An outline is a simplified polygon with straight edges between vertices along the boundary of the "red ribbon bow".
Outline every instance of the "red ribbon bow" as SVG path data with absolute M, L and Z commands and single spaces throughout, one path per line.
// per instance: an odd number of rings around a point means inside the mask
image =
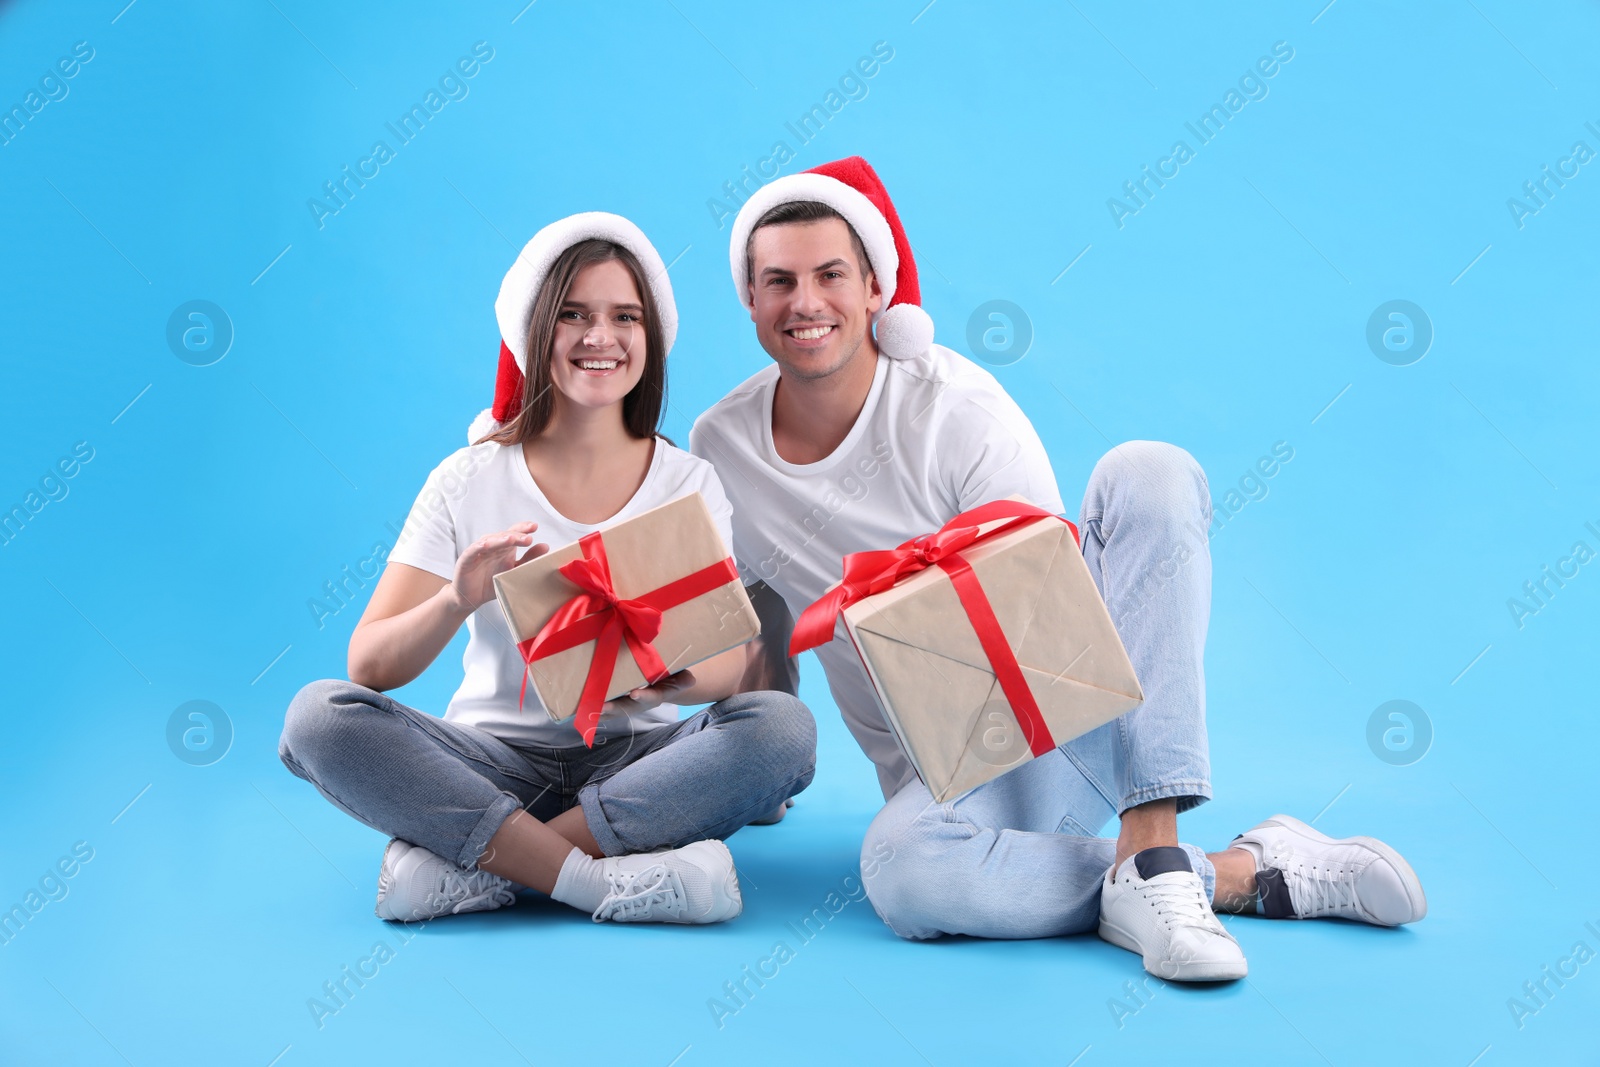
M 621 646 L 624 641 L 649 685 L 654 685 L 670 673 L 652 643 L 660 633 L 663 612 L 739 579 L 733 560 L 727 558 L 638 597 L 623 599 L 614 588 L 602 535 L 596 531 L 578 541 L 584 557 L 562 565 L 558 572 L 583 591 L 565 602 L 535 636 L 517 644 L 526 665 L 593 640 L 595 649 L 580 697 L 574 725 L 591 748 Z M 519 711 L 526 696 L 527 673 L 525 669 L 519 700 Z
M 893 549 L 851 553 L 843 558 L 843 581 L 806 609 L 796 623 L 790 645 L 792 656 L 830 641 L 843 608 L 894 586 L 902 579 L 934 565 L 947 573 L 1035 757 L 1057 746 L 1041 714 L 980 582 L 960 552 L 1036 521 L 1051 519 L 1063 522 L 1079 540 L 1077 526 L 1046 510 L 1015 501 L 999 500 L 959 513 L 934 533 L 909 540 Z M 980 527 L 1004 518 L 1010 520 L 984 533 Z

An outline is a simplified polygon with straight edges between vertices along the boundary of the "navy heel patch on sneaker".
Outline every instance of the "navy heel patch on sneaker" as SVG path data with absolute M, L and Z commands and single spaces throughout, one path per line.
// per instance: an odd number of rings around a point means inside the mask
M 1256 876 L 1261 912 L 1266 918 L 1281 919 L 1297 918 L 1282 871 L 1277 868 L 1269 867 L 1257 872 Z
M 1160 874 L 1174 872 L 1194 872 L 1187 852 L 1183 848 L 1176 846 L 1157 846 L 1142 850 L 1133 857 L 1140 879 L 1150 879 Z

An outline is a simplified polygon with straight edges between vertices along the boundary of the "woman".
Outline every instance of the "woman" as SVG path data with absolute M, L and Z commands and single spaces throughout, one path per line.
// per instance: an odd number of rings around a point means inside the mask
M 288 711 L 279 757 L 343 811 L 392 837 L 380 870 L 377 915 L 407 922 L 510 905 L 516 886 L 533 887 L 602 921 L 708 923 L 733 918 L 743 909 L 735 870 L 722 836 L 775 811 L 812 781 L 816 734 L 810 712 L 791 696 L 773 692 L 735 694 L 745 667 L 745 650 L 736 648 L 606 705 L 593 748 L 586 747 L 571 723 L 553 723 L 530 690 L 520 712 L 518 699 L 524 664 L 494 596 L 494 574 L 683 495 L 700 491 L 729 543 L 731 509 L 711 466 L 657 435 L 665 393 L 665 361 L 676 332 L 676 310 L 663 261 L 636 226 L 615 214 L 585 213 L 552 223 L 531 240 L 507 274 L 495 307 L 503 338 L 495 407 L 474 422 L 470 445 L 438 465 L 419 496 L 349 646 L 349 681 L 316 681 L 298 692 Z M 442 720 L 382 695 L 422 674 L 464 622 L 469 629 L 464 678 Z M 676 703 L 713 705 L 680 721 Z

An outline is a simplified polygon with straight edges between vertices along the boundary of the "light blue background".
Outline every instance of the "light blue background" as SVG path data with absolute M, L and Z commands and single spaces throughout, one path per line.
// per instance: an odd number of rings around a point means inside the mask
M 897 3 L 763 6 L 716 2 L 350 5 L 99 1 L 0 4 L 0 104 L 9 110 L 79 40 L 96 56 L 0 153 L 4 221 L 0 505 L 9 510 L 80 440 L 95 456 L 0 552 L 8 720 L 0 774 L 0 907 L 16 903 L 79 840 L 95 855 L 0 953 L 0 1061 L 26 1063 L 629 1062 L 1093 1063 L 1270 1056 L 1276 1062 L 1528 1063 L 1593 1057 L 1600 963 L 1589 963 L 1519 1028 L 1506 1002 L 1600 928 L 1594 817 L 1597 562 L 1585 567 L 1519 630 L 1506 603 L 1581 540 L 1600 550 L 1594 352 L 1600 163 L 1590 163 L 1519 229 L 1506 202 L 1580 140 L 1600 151 L 1595 5 L 1346 0 L 1220 5 Z M 1158 988 L 1121 1026 L 1110 1002 L 1143 977 L 1134 957 L 1097 940 L 898 942 L 862 902 L 852 903 L 719 1030 L 706 1003 L 856 870 L 878 789 L 808 660 L 804 691 L 822 726 L 818 776 L 785 823 L 734 837 L 748 905 L 740 921 L 709 929 L 603 928 L 546 901 L 428 925 L 319 1030 L 305 1002 L 394 931 L 370 915 L 382 837 L 340 814 L 276 760 L 286 702 L 305 681 L 343 674 L 346 643 L 366 596 L 318 627 L 306 601 L 393 536 L 423 480 L 491 397 L 498 338 L 491 303 L 516 247 L 552 218 L 599 207 L 635 218 L 670 261 L 682 317 L 665 431 L 682 443 L 693 416 L 765 361 L 729 287 L 726 238 L 706 203 L 782 138 L 797 154 L 784 173 L 857 152 L 876 164 L 912 236 L 940 341 L 963 349 L 972 310 L 995 298 L 1023 307 L 1035 336 L 1025 359 L 995 371 L 1039 427 L 1069 501 L 1109 443 L 1138 437 L 1175 441 L 1202 461 L 1217 500 L 1280 440 L 1295 455 L 1217 535 L 1209 675 L 1216 800 L 1184 819 L 1184 838 L 1212 848 L 1276 810 L 1391 841 L 1413 861 L 1431 898 L 1427 921 L 1407 929 L 1234 920 L 1252 974 L 1227 988 Z M 480 40 L 494 59 L 322 229 L 306 205 Z M 167 316 L 193 298 L 226 308 L 237 337 L 220 363 L 194 368 L 167 349 Z M 1422 361 L 1396 368 L 1366 347 L 1367 316 L 1392 298 L 1423 306 L 1436 334 Z M 168 716 L 196 698 L 223 707 L 236 735 L 220 763 L 190 767 L 166 746 Z M 1367 748 L 1367 718 L 1391 698 L 1423 707 L 1436 735 L 1421 761 L 1393 767 Z M 1280 40 L 1295 57 L 1203 148 L 1184 130 Z M 894 55 L 807 145 L 785 130 L 881 40 Z M 1105 203 L 1181 137 L 1196 157 L 1119 230 Z M 459 680 L 460 640 L 399 699 L 439 713 Z

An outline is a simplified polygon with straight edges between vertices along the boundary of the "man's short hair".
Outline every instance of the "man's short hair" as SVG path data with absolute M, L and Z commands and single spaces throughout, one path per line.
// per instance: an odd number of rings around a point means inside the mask
M 873 272 L 873 267 L 862 240 L 855 229 L 843 215 L 832 207 L 817 201 L 800 200 L 782 203 L 768 210 L 756 222 L 748 235 L 746 248 L 747 284 L 753 286 L 754 278 L 753 246 L 756 233 L 763 227 L 779 225 L 809 223 L 832 219 L 837 219 L 844 223 L 849 234 L 863 276 Z

